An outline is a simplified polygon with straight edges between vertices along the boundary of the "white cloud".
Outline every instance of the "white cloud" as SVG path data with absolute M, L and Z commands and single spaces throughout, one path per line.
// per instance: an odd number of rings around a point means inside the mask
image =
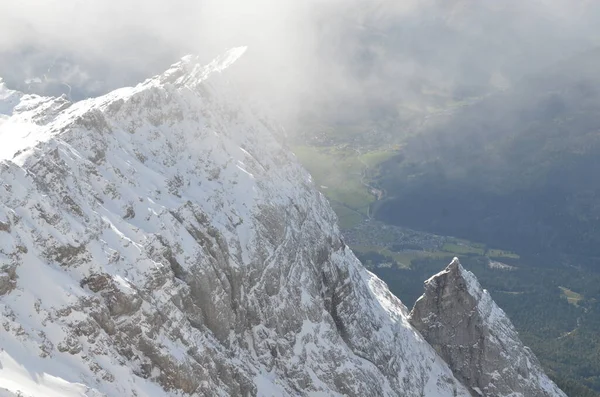
M 392 105 L 404 101 L 420 102 L 424 90 L 435 88 L 450 92 L 458 87 L 477 87 L 500 75 L 510 83 L 510 79 L 596 43 L 596 29 L 600 7 L 596 3 L 583 0 L 547 0 L 487 2 L 472 0 L 111 0 L 4 0 L 0 14 L 0 75 L 16 81 L 39 76 L 39 64 L 56 62 L 51 57 L 64 57 L 75 66 L 64 71 L 56 67 L 57 78 L 80 86 L 82 91 L 92 94 L 153 75 L 188 52 L 204 55 L 207 61 L 228 47 L 246 45 L 250 48 L 244 77 L 255 90 L 259 90 L 289 111 L 303 110 L 324 102 L 331 104 L 354 102 L 355 108 L 385 101 Z

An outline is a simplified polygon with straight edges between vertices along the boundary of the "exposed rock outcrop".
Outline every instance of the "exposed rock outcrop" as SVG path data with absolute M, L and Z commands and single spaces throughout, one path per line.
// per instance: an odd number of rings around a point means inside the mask
M 458 379 L 469 388 L 474 396 L 497 397 L 533 397 L 566 396 L 544 373 L 539 362 L 530 349 L 522 344 L 515 329 L 506 315 L 493 301 L 487 290 L 483 289 L 473 274 L 463 268 L 458 259 L 454 259 L 447 268 L 425 282 L 425 294 L 419 298 L 410 314 L 410 322 L 436 350 L 449 365 Z

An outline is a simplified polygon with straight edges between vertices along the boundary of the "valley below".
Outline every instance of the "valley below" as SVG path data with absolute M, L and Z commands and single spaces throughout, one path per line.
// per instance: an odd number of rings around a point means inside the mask
M 423 281 L 442 269 L 454 256 L 459 256 L 463 265 L 474 273 L 515 325 L 523 342 L 533 350 L 550 376 L 571 396 L 600 396 L 600 338 L 597 333 L 600 326 L 600 274 L 593 268 L 594 258 L 576 257 L 551 253 L 547 254 L 524 251 L 506 245 L 496 246 L 463 238 L 433 233 L 428 224 L 403 226 L 397 218 L 386 222 L 386 217 L 377 212 L 385 200 L 387 191 L 381 184 L 381 174 L 389 162 L 401 156 L 400 144 L 360 151 L 348 145 L 325 146 L 321 145 L 296 147 L 294 151 L 303 164 L 311 173 L 317 186 L 330 201 L 338 217 L 345 241 L 365 266 L 385 281 L 393 293 L 410 307 L 421 294 Z

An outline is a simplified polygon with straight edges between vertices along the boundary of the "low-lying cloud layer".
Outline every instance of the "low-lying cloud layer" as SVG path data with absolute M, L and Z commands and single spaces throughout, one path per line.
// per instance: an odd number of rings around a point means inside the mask
M 128 0 L 114 1 L 92 0 L 21 0 L 5 2 L 0 13 L 0 75 L 15 88 L 43 91 L 67 92 L 75 99 L 99 94 L 122 85 L 133 84 L 161 71 L 187 53 L 199 54 L 209 59 L 231 46 L 249 45 L 242 78 L 248 89 L 258 92 L 277 107 L 282 117 L 291 122 L 301 115 L 338 122 L 352 122 L 356 118 L 411 112 L 444 105 L 448 98 L 458 99 L 508 87 L 524 75 L 597 44 L 599 38 L 600 6 L 593 1 L 579 0 L 486 1 L 468 0 L 304 0 Z

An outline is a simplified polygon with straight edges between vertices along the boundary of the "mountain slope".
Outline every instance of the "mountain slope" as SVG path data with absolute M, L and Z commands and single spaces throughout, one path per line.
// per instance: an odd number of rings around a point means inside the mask
M 408 322 L 406 307 L 386 289 L 385 284 L 364 269 L 342 240 L 330 205 L 313 187 L 309 176 L 277 141 L 277 129 L 242 103 L 221 73 L 244 52 L 237 48 L 204 68 L 189 56 L 163 74 L 135 87 L 120 89 L 101 97 L 72 104 L 65 99 L 23 96 L 0 129 L 3 145 L 0 166 L 0 304 L 3 331 L 0 335 L 0 390 L 31 396 L 112 396 L 231 395 L 470 396 L 441 359 Z
M 476 396 L 521 396 L 526 397 L 565 396 L 544 373 L 537 359 L 529 349 L 523 346 L 514 327 L 503 311 L 496 305 L 487 291 L 483 289 L 473 274 L 462 267 L 456 257 L 447 268 L 425 282 L 425 294 L 419 298 L 410 314 L 410 321 L 436 349 L 450 366 L 455 374 L 472 392 Z
M 12 114 L 13 109 L 19 101 L 22 96 L 20 92 L 13 90 L 7 88 L 4 83 L 0 77 L 0 115 L 4 116 L 8 116 Z
M 583 257 L 599 257 L 600 235 L 598 230 L 600 186 L 597 182 L 596 171 L 599 166 L 600 141 L 598 132 L 600 96 L 600 83 L 596 72 L 600 59 L 600 49 L 595 49 L 558 63 L 531 77 L 522 79 L 516 87 L 496 94 L 446 115 L 428 121 L 419 135 L 409 141 L 399 157 L 383 166 L 381 188 L 389 192 L 389 199 L 378 206 L 375 218 L 440 234 L 457 236 L 498 246 L 530 255 L 547 254 L 550 259 L 564 254 L 579 258 L 572 261 L 577 265 L 589 263 L 589 267 L 598 269 L 598 260 L 591 258 L 577 260 Z

